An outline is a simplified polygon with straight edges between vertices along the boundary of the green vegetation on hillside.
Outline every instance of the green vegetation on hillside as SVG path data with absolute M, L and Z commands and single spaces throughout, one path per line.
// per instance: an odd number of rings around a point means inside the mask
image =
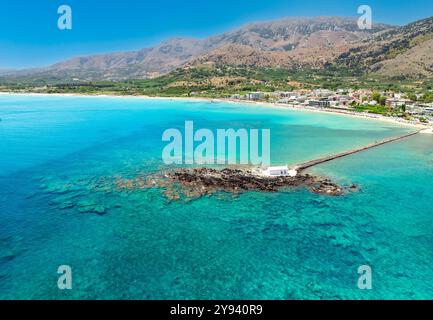
M 6 81 L 0 80 L 0 91 L 24 91 L 54 93 L 107 94 L 130 95 L 169 96 L 227 97 L 236 94 L 244 94 L 248 92 L 259 91 L 266 92 L 321 88 L 330 89 L 347 88 L 358 89 L 363 88 L 378 91 L 402 91 L 408 94 L 423 93 L 422 101 L 427 102 L 433 101 L 433 79 L 388 79 L 377 76 L 365 75 L 359 71 L 330 66 L 324 69 L 302 69 L 292 70 L 273 68 L 258 68 L 218 66 L 216 67 L 199 67 L 178 69 L 166 75 L 151 79 L 135 80 L 86 82 L 82 81 L 68 81 L 62 82 L 58 79 L 39 81 L 35 79 L 23 79 L 15 82 L 10 80 Z M 384 101 L 377 97 L 378 103 L 383 105 Z

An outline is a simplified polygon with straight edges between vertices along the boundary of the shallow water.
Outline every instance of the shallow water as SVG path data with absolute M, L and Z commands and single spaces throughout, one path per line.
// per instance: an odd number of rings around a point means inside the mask
M 388 123 L 344 116 L 220 103 L 91 97 L 0 96 L 0 298 L 51 299 L 99 298 L 146 299 L 366 299 L 433 298 L 433 217 L 431 183 L 433 179 L 433 138 L 429 135 L 420 135 L 315 167 L 313 172 L 331 177 L 342 184 L 356 183 L 361 190 L 342 197 L 330 197 L 314 194 L 302 189 L 270 194 L 251 192 L 236 196 L 220 193 L 192 201 L 185 200 L 169 202 L 158 189 L 122 190 L 116 189 L 116 179 L 145 175 L 163 168 L 161 134 L 167 128 L 183 128 L 184 120 L 193 120 L 196 128 L 271 128 L 271 160 L 273 164 L 295 163 L 360 146 L 409 131 Z M 60 291 L 57 287 L 57 267 L 70 264 L 73 274 L 73 290 Z M 369 264 L 373 271 L 373 290 L 358 290 L 358 266 Z

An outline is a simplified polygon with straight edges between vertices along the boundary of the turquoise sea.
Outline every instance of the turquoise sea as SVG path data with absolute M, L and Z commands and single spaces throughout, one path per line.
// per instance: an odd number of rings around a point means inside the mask
M 195 200 L 168 201 L 159 189 L 119 190 L 116 186 L 116 179 L 147 175 L 163 168 L 161 134 L 167 128 L 183 128 L 184 120 L 193 120 L 196 128 L 271 128 L 271 162 L 275 164 L 296 163 L 371 143 L 376 140 L 401 134 L 411 129 L 383 122 L 343 116 L 237 104 L 127 98 L 0 95 L 0 299 L 401 299 L 433 299 L 433 136 L 419 135 L 316 167 L 312 173 L 327 176 L 342 184 L 356 183 L 361 190 L 341 197 L 317 195 L 301 188 L 274 193 L 250 192 L 235 196 L 222 192 Z M 373 290 L 358 290 L 358 267 L 362 265 L 370 265 L 373 273 Z M 72 290 L 59 290 L 57 269 L 61 264 L 72 267 Z

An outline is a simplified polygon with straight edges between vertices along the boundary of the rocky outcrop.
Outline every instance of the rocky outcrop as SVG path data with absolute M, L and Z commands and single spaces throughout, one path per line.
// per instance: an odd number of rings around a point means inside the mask
M 218 191 L 224 191 L 236 194 L 248 191 L 273 192 L 277 192 L 285 188 L 298 188 L 303 187 L 308 189 L 312 192 L 332 196 L 338 196 L 342 195 L 347 191 L 353 191 L 357 189 L 354 185 L 348 188 L 339 186 L 328 179 L 301 173 L 294 177 L 269 177 L 261 175 L 249 169 L 226 168 L 221 170 L 210 168 L 194 168 L 192 169 L 180 169 L 171 171 L 158 175 L 135 179 L 121 180 L 117 181 L 117 187 L 121 189 L 142 189 L 150 187 L 158 187 L 163 189 L 166 196 L 171 200 L 177 200 L 185 197 L 189 199 L 195 198 L 214 193 Z

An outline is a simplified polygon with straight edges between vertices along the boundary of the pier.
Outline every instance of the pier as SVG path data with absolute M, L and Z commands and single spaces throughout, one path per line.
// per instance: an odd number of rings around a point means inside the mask
M 386 139 L 370 144 L 366 146 L 340 153 L 328 156 L 313 160 L 293 166 L 294 170 L 301 171 L 323 163 L 347 156 L 367 150 L 373 148 L 400 140 L 402 140 L 415 135 L 419 133 L 421 130 L 413 132 L 403 135 Z

